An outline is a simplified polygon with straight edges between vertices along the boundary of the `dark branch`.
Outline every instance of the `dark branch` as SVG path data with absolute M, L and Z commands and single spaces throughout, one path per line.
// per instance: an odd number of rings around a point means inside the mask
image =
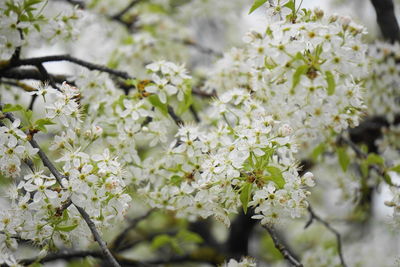
M 223 57 L 223 53 L 216 51 L 215 50 L 211 48 L 205 47 L 196 42 L 192 40 L 186 39 L 182 40 L 175 40 L 182 42 L 182 44 L 189 46 L 194 48 L 200 52 L 205 54 L 212 55 L 219 57 Z
M 225 244 L 227 249 L 227 253 L 232 256 L 239 260 L 243 256 L 248 255 L 248 247 L 250 238 L 254 228 L 257 224 L 258 221 L 251 218 L 254 214 L 253 208 L 245 214 L 242 210 L 236 217 L 233 221 L 231 225 L 228 238 Z
M 174 121 L 178 126 L 182 126 L 184 125 L 184 121 L 177 115 L 172 107 L 168 105 L 168 113 Z
M 16 69 L 12 69 L 4 71 L 0 71 L 0 77 L 11 79 L 22 80 L 32 79 L 33 80 L 45 81 L 46 77 L 35 68 L 20 68 Z M 56 83 L 61 83 L 68 80 L 68 76 L 64 75 L 48 74 Z M 71 81 L 67 83 L 71 84 Z
M 126 7 L 116 14 L 112 16 L 111 15 L 111 19 L 116 20 L 121 20 L 122 16 L 125 14 L 132 8 L 140 2 L 143 0 L 134 0 L 130 2 Z
M 377 21 L 384 38 L 388 40 L 393 43 L 396 41 L 400 41 L 400 31 L 399 27 L 394 10 L 394 5 L 392 0 L 371 0 L 376 12 L 377 17 Z
M 9 70 L 9 69 L 21 66 L 37 66 L 38 64 L 42 64 L 47 62 L 66 61 L 82 66 L 90 70 L 96 70 L 114 75 L 115 76 L 125 79 L 134 79 L 134 77 L 130 76 L 127 72 L 116 70 L 109 68 L 103 65 L 91 63 L 71 56 L 67 54 L 63 55 L 58 55 L 39 57 L 35 58 L 21 59 L 14 62 L 10 62 L 10 64 L 2 70 Z
M 108 249 L 107 245 L 104 240 L 103 240 L 94 223 L 91 219 L 88 213 L 82 208 L 81 207 L 74 204 L 74 205 L 77 209 L 87 224 L 91 231 L 95 239 L 100 246 L 103 253 L 110 264 L 114 267 L 120 267 L 119 263 L 116 260 L 109 249 Z
M 217 97 L 217 95 L 215 91 L 214 91 L 211 93 L 206 92 L 198 89 L 192 89 L 192 93 L 195 95 L 202 97 L 207 98 Z
M 39 260 L 40 263 L 44 263 L 53 261 L 58 260 L 69 260 L 83 258 L 88 257 L 92 257 L 102 259 L 104 259 L 104 255 L 99 251 L 63 251 L 58 253 L 50 254 Z M 27 266 L 33 263 L 37 262 L 38 258 L 32 258 L 30 259 L 25 259 L 20 261 L 20 264 L 26 265 Z
M 197 112 L 192 103 L 189 108 L 196 122 L 199 123 L 201 122 L 200 117 L 199 117 Z
M 263 228 L 267 230 L 271 237 L 273 241 L 276 248 L 280 251 L 283 256 L 292 266 L 299 267 L 303 267 L 302 263 L 299 262 L 293 255 L 283 244 L 279 239 L 275 231 L 272 226 L 263 225 Z
M 310 218 L 305 227 L 306 228 L 311 225 L 311 223 L 315 220 L 319 222 L 325 226 L 328 230 L 334 234 L 337 240 L 337 248 L 340 259 L 341 264 L 343 267 L 347 267 L 347 265 L 345 262 L 342 249 L 342 242 L 340 233 L 336 230 L 326 221 L 317 215 L 315 213 L 311 207 L 310 205 L 308 208 L 308 209 L 310 216 Z

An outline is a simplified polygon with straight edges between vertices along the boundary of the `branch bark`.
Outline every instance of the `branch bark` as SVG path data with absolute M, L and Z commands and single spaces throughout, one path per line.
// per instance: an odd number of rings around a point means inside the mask
M 126 72 L 112 69 L 100 64 L 96 64 L 76 58 L 67 54 L 62 55 L 57 55 L 40 57 L 24 59 L 20 59 L 12 62 L 1 71 L 9 70 L 9 69 L 21 66 L 37 66 L 44 63 L 48 62 L 63 61 L 67 61 L 84 67 L 90 70 L 97 70 L 103 72 L 105 72 L 124 79 L 135 79 Z
M 388 40 L 393 43 L 396 41 L 400 41 L 400 31 L 398 23 L 395 14 L 394 9 L 394 5 L 392 0 L 370 0 L 375 9 L 377 17 L 377 21 L 384 38 Z

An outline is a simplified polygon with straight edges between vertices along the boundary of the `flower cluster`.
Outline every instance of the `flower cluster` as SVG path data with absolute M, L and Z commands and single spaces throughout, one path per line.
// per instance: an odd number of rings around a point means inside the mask
M 39 95 L 43 97 L 46 102 L 46 95 L 51 94 L 49 103 L 45 107 L 46 111 L 46 117 L 52 120 L 57 119 L 62 125 L 66 127 L 70 126 L 74 126 L 81 122 L 79 104 L 79 90 L 75 87 L 71 86 L 64 82 L 59 90 L 54 89 L 50 88 L 46 85 L 39 88 L 37 91 L 31 92 L 32 95 Z
M 27 135 L 20 129 L 20 121 L 21 120 L 17 119 L 12 123 L 8 121 L 4 123 L 0 122 L 1 127 L 0 128 L 0 173 L 6 176 L 11 177 L 16 177 L 20 174 L 21 168 L 21 160 L 28 159 L 35 155 L 37 153 L 37 149 L 34 149 L 29 142 Z
M 146 87 L 146 91 L 148 92 L 157 94 L 159 98 L 162 103 L 167 103 L 167 97 L 171 96 L 176 94 L 179 101 L 184 101 L 184 95 L 190 93 L 190 89 L 188 81 L 192 78 L 186 74 L 186 68 L 182 65 L 178 66 L 171 62 L 159 61 L 150 64 L 145 67 L 152 73 L 152 80 L 154 84 L 150 85 Z
M 215 122 L 202 127 L 189 125 L 180 128 L 175 139 L 162 157 L 148 157 L 137 171 L 138 178 L 144 185 L 142 192 L 149 196 L 151 206 L 176 211 L 178 217 L 194 218 L 199 217 L 205 218 L 213 215 L 229 226 L 229 213 L 237 213 L 237 209 L 241 204 L 246 211 L 248 207 L 255 208 L 256 214 L 254 218 L 261 219 L 263 223 L 272 223 L 283 217 L 298 217 L 307 206 L 306 199 L 309 193 L 305 188 L 313 185 L 313 176 L 309 173 L 300 178 L 297 172 L 297 167 L 293 155 L 296 150 L 291 134 L 290 126 L 275 121 L 266 111 L 261 102 L 254 101 L 248 93 L 240 97 L 230 97 L 229 92 L 214 103 L 215 109 L 210 113 Z
M 47 1 L 16 0 L 7 0 L 0 3 L 0 60 L 9 60 L 19 47 L 26 45 L 27 36 L 28 37 L 36 39 L 43 38 L 49 41 L 54 42 L 60 38 L 65 39 L 70 38 L 77 33 L 73 34 L 74 28 L 72 22 L 77 20 L 81 16 L 79 10 L 73 9 L 60 13 L 48 20 L 41 12 Z
M 358 79 L 364 75 L 367 66 L 365 53 L 366 47 L 360 40 L 365 30 L 360 26 L 356 25 L 348 18 L 336 16 L 326 17 L 322 11 L 317 9 L 313 11 L 299 11 L 296 20 L 281 20 L 269 23 L 265 33 L 253 32 L 248 33 L 244 39 L 246 43 L 245 47 L 241 49 L 235 48 L 228 52 L 217 64 L 206 86 L 209 90 L 214 88 L 219 93 L 235 88 L 252 94 L 256 98 L 264 103 L 267 110 L 276 119 L 290 124 L 298 137 L 305 147 L 318 143 L 329 137 L 334 132 L 338 133 L 350 126 L 358 125 L 360 114 L 364 107 L 362 100 L 362 92 Z
M 378 42 L 369 46 L 368 54 L 370 62 L 370 73 L 364 77 L 366 92 L 365 101 L 368 106 L 368 115 L 385 115 L 391 123 L 394 121 L 396 114 L 400 114 L 400 95 L 399 91 L 400 81 L 400 66 L 398 62 L 400 58 L 400 45 L 397 43 L 393 44 Z
M 400 189 L 397 187 L 393 187 L 395 186 L 391 187 L 392 199 L 389 201 L 385 201 L 385 205 L 389 207 L 393 208 L 393 221 L 394 225 L 398 228 L 400 227 Z
M 229 262 L 223 264 L 221 267 L 255 267 L 256 265 L 256 263 L 254 259 L 246 257 L 247 258 L 242 258 L 239 262 L 234 259 L 230 259 Z
M 80 94 L 79 90 L 64 83 L 59 91 L 43 86 L 33 93 L 43 97 L 45 101 L 46 118 L 35 121 L 48 120 L 52 123 L 61 122 L 61 129 L 68 128 L 55 137 L 50 149 L 63 154 L 56 162 L 60 165 L 62 180 L 57 180 L 52 174 L 48 175 L 42 170 L 32 170 L 33 173 L 24 175 L 22 180 L 9 190 L 10 207 L 2 209 L 0 216 L 0 236 L 6 255 L 17 248 L 16 238 L 31 240 L 42 247 L 45 251 L 53 249 L 61 244 L 69 244 L 84 241 L 83 237 L 90 238 L 90 232 L 75 206 L 83 207 L 95 224 L 101 227 L 109 226 L 111 220 L 122 218 L 128 208 L 131 198 L 126 192 L 123 169 L 117 158 L 111 155 L 108 149 L 91 149 L 91 145 L 99 139 L 103 131 L 101 127 L 83 123 L 79 118 L 80 110 L 77 102 Z M 21 123 L 17 118 L 12 124 L 5 118 L 2 123 L 0 143 L 1 153 L 0 160 L 2 168 L 7 176 L 15 176 L 19 173 L 21 160 L 33 155 L 39 150 L 31 148 L 26 134 L 19 129 Z M 11 170 L 11 165 L 16 167 Z M 86 151 L 91 151 L 89 155 Z

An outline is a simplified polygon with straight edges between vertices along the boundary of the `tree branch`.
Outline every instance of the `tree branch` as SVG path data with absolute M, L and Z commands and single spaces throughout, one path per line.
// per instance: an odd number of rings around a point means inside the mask
M 57 55 L 40 57 L 24 59 L 20 59 L 14 62 L 10 62 L 10 64 L 1 71 L 9 70 L 9 69 L 21 66 L 37 66 L 38 64 L 42 64 L 48 62 L 63 61 L 67 61 L 84 67 L 90 70 L 96 70 L 114 75 L 115 76 L 125 79 L 135 79 L 126 72 L 112 69 L 100 64 L 96 64 L 76 58 L 66 54 L 64 55 Z
M 384 38 L 388 40 L 392 43 L 396 41 L 400 41 L 400 31 L 398 23 L 395 14 L 394 9 L 394 5 L 392 0 L 371 0 L 376 12 L 377 17 L 377 21 Z
M 273 241 L 276 248 L 280 251 L 283 256 L 292 266 L 299 267 L 303 267 L 303 264 L 296 259 L 293 255 L 293 253 L 287 249 L 279 239 L 275 231 L 272 226 L 263 225 L 263 228 L 267 230 L 271 237 Z
M 21 68 L 17 69 L 12 69 L 4 71 L 0 70 L 0 77 L 6 78 L 9 79 L 24 80 L 28 79 L 44 81 L 46 80 L 46 77 L 36 69 L 34 68 Z M 62 75 L 50 74 L 51 73 L 47 74 L 57 83 L 61 83 L 68 80 L 68 76 L 66 75 Z M 71 81 L 67 83 L 71 84 Z
M 40 263 L 44 263 L 53 261 L 58 260 L 69 260 L 79 258 L 92 257 L 102 259 L 104 259 L 104 255 L 99 251 L 87 251 L 81 250 L 83 251 L 64 251 L 48 255 L 39 260 Z M 20 264 L 27 265 L 29 265 L 33 263 L 38 262 L 38 258 L 32 258 L 30 259 L 25 259 L 20 261 Z
M 143 0 L 132 0 L 126 7 L 119 12 L 112 16 L 110 18 L 114 20 L 121 20 L 122 16 L 125 14 L 132 8 L 137 4 Z
M 305 228 L 309 227 L 312 223 L 315 220 L 319 222 L 325 226 L 328 230 L 334 234 L 337 240 L 337 248 L 340 259 L 341 264 L 343 267 L 347 267 L 347 265 L 345 262 L 342 249 L 342 242 L 340 233 L 335 229 L 326 221 L 317 215 L 315 213 L 309 204 L 308 209 L 310 216 L 310 218 L 308 222 L 306 223 Z

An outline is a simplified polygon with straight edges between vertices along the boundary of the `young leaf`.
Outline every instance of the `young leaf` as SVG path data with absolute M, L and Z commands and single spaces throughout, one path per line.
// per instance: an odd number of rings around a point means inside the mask
M 148 97 L 148 98 L 151 104 L 158 109 L 166 116 L 168 116 L 168 108 L 166 104 L 162 103 L 157 95 L 154 94 Z
M 248 14 L 251 14 L 253 12 L 265 3 L 268 1 L 266 0 L 255 0 L 253 4 L 250 9 Z
M 251 195 L 252 183 L 247 183 L 242 187 L 240 195 L 240 200 L 242 204 L 244 213 L 247 214 L 248 204 L 250 200 Z
M 323 154 L 326 148 L 324 143 L 320 143 L 312 152 L 311 154 L 311 158 L 315 161 L 317 161 L 319 157 L 319 156 Z
M 189 89 L 190 90 L 186 90 L 184 94 L 184 97 L 183 101 L 180 102 L 178 106 L 177 113 L 178 115 L 182 115 L 185 111 L 187 111 L 190 106 L 191 104 L 192 106 L 193 100 L 191 90 Z
M 337 151 L 338 159 L 340 165 L 343 171 L 346 172 L 349 164 L 350 164 L 350 158 L 347 153 L 346 148 L 340 147 L 338 147 L 336 151 Z
M 376 164 L 380 166 L 383 166 L 384 164 L 384 159 L 380 156 L 374 153 L 370 153 L 369 155 L 368 153 L 368 156 L 366 160 L 367 164 L 372 165 L 372 164 Z
M 64 225 L 66 226 L 58 225 L 56 226 L 55 229 L 56 230 L 64 232 L 69 232 L 75 229 L 78 225 L 79 224 L 75 224 L 71 225 Z
M 161 234 L 161 235 L 156 236 L 153 240 L 151 245 L 152 249 L 156 250 L 157 249 L 171 243 L 173 237 L 170 236 L 165 234 Z
M 336 84 L 335 83 L 334 75 L 330 71 L 326 71 L 325 73 L 325 77 L 328 84 L 327 90 L 328 94 L 329 95 L 333 95 L 335 91 Z
M 384 180 L 388 185 L 393 186 L 393 181 L 392 183 L 391 177 L 388 173 L 384 173 L 383 178 Z
M 11 112 L 24 110 L 24 107 L 18 104 L 14 105 L 10 104 L 5 104 L 3 107 L 2 111 L 5 112 Z
M 269 166 L 265 169 L 272 175 L 267 178 L 271 180 L 278 186 L 278 188 L 282 189 L 284 187 L 285 183 L 284 176 L 283 178 L 282 172 L 279 168 L 271 166 Z
M 389 170 L 389 171 L 393 171 L 399 173 L 400 173 L 400 165 L 396 165 L 398 166 L 391 167 Z
M 54 122 L 47 118 L 48 119 L 40 119 L 36 121 L 35 121 L 34 125 L 35 129 L 37 129 L 45 133 L 47 133 L 46 125 L 51 125 L 55 124 Z
M 186 242 L 195 243 L 201 243 L 203 242 L 203 238 L 199 235 L 198 234 L 185 229 L 183 229 L 179 231 L 176 237 L 181 240 Z
M 306 65 L 302 65 L 298 67 L 293 75 L 292 86 L 292 92 L 296 86 L 300 83 L 301 76 L 307 73 L 308 69 L 308 66 Z

